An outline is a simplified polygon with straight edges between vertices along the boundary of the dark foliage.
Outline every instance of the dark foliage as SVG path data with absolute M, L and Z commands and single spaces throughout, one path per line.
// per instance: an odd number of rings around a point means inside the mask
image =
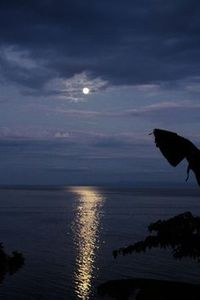
M 12 255 L 7 255 L 1 242 L 0 244 L 0 282 L 2 282 L 7 272 L 8 273 L 11 275 L 13 274 L 20 268 L 24 265 L 24 259 L 23 255 L 19 252 L 18 251 L 14 251 L 13 250 Z
M 184 159 L 188 160 L 187 176 L 186 181 L 188 180 L 190 168 L 194 173 L 197 181 L 200 186 L 200 151 L 192 142 L 187 139 L 184 138 L 173 132 L 165 130 L 158 129 L 154 129 L 153 133 L 155 137 L 155 141 L 156 145 L 160 150 L 161 152 L 170 164 L 175 167 Z
M 171 248 L 173 257 L 177 259 L 181 259 L 184 257 L 189 257 L 194 259 L 200 262 L 200 217 L 194 216 L 189 212 L 184 213 L 176 216 L 167 220 L 159 220 L 156 222 L 149 225 L 148 229 L 151 234 L 142 241 L 137 242 L 127 247 L 118 249 L 113 251 L 113 256 L 116 258 L 118 254 L 126 255 L 127 254 L 144 252 L 152 248 Z

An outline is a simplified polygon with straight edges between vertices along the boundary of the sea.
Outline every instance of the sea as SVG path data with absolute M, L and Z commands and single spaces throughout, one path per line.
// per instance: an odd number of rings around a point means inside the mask
M 147 188 L 143 187 L 137 188 L 108 188 L 93 186 L 50 187 L 26 186 L 18 187 L 1 187 L 0 192 L 0 240 L 3 244 L 7 253 L 17 250 L 23 253 L 25 260 L 25 264 L 19 271 L 12 275 L 7 274 L 0 284 L 0 299 L 7 300 L 73 300 L 77 299 L 88 300 L 102 299 L 97 292 L 97 288 L 100 284 L 113 279 L 147 278 L 196 283 L 200 283 L 200 264 L 190 259 L 175 260 L 172 256 L 171 249 L 152 249 L 144 253 L 113 257 L 112 250 L 127 246 L 145 238 L 148 233 L 148 225 L 160 219 L 167 219 L 181 213 L 188 211 L 200 216 L 200 192 L 198 187 L 190 188 Z

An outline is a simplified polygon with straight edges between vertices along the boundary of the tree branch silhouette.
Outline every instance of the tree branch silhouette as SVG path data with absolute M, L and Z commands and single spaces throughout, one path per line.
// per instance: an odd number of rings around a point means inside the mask
M 200 217 L 196 216 L 193 216 L 191 212 L 186 212 L 166 220 L 159 220 L 154 223 L 151 223 L 148 227 L 150 234 L 143 240 L 130 245 L 127 247 L 120 248 L 113 251 L 113 255 L 115 258 L 119 255 L 125 255 L 134 253 L 139 253 L 144 252 L 153 248 L 171 248 L 173 257 L 177 259 L 181 259 L 184 257 L 189 257 L 198 261 L 200 261 Z

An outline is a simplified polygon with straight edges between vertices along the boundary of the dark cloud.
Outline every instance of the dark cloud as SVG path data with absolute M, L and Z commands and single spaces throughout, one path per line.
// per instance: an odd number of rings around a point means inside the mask
M 0 68 L 1 78 L 4 78 L 4 80 L 12 81 L 15 84 L 27 87 L 28 88 L 35 89 L 42 88 L 47 81 L 53 77 L 53 76 L 52 72 L 51 72 L 46 69 L 46 70 L 39 67 L 28 68 L 24 66 L 20 65 L 20 60 L 19 63 L 15 63 L 17 62 L 7 60 L 5 56 L 0 54 Z
M 113 84 L 140 84 L 154 82 L 167 82 L 184 79 L 193 76 L 199 76 L 200 64 L 199 58 L 200 44 L 200 22 L 199 18 L 200 8 L 200 2 L 196 0 L 170 0 L 165 2 L 157 0 L 123 1 L 119 0 L 83 1 L 78 0 L 68 1 L 43 0 L 39 1 L 11 0 L 7 1 L 1 0 L 0 5 L 0 25 L 1 47 L 15 46 L 15 51 L 27 51 L 32 59 L 44 66 L 35 68 L 33 73 L 29 72 L 22 67 L 13 67 L 13 62 L 5 61 L 5 57 L 1 57 L 1 71 L 7 79 L 35 89 L 40 88 L 51 78 L 57 77 L 68 78 L 76 73 L 87 72 L 93 76 L 99 76 Z

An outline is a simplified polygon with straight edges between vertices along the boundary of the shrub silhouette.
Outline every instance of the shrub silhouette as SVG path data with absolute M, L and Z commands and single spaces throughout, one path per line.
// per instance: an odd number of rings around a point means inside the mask
M 115 258 L 119 255 L 124 255 L 144 252 L 153 248 L 168 248 L 172 250 L 173 257 L 177 259 L 181 259 L 188 256 L 198 262 L 200 261 L 200 217 L 194 216 L 190 212 L 186 212 L 165 220 L 159 220 L 149 225 L 148 229 L 150 233 L 145 239 L 123 248 L 112 251 Z M 150 299 L 159 300 L 177 299 L 188 300 L 186 299 L 196 300 L 200 299 L 200 285 L 179 282 L 160 280 L 141 278 L 132 278 L 132 279 L 110 280 L 98 286 L 98 293 L 103 296 L 107 295 L 119 300 L 127 300 L 134 295 L 134 299 L 141 300 L 146 300 Z
M 7 272 L 8 273 L 11 275 L 13 274 L 20 268 L 24 265 L 24 260 L 25 260 L 21 252 L 15 251 L 12 252 L 12 255 L 8 255 L 4 250 L 3 244 L 1 242 L 0 244 L 0 282 L 2 282 Z
M 140 241 L 126 247 L 118 249 L 113 251 L 113 255 L 115 258 L 120 254 L 125 255 L 133 253 L 133 252 L 140 253 L 153 248 L 171 248 L 173 257 L 177 259 L 181 259 L 184 257 L 189 257 L 198 261 L 200 261 L 200 217 L 196 216 L 193 216 L 191 212 L 186 212 L 166 220 L 159 220 L 149 225 L 148 229 L 150 233 L 144 240 Z

